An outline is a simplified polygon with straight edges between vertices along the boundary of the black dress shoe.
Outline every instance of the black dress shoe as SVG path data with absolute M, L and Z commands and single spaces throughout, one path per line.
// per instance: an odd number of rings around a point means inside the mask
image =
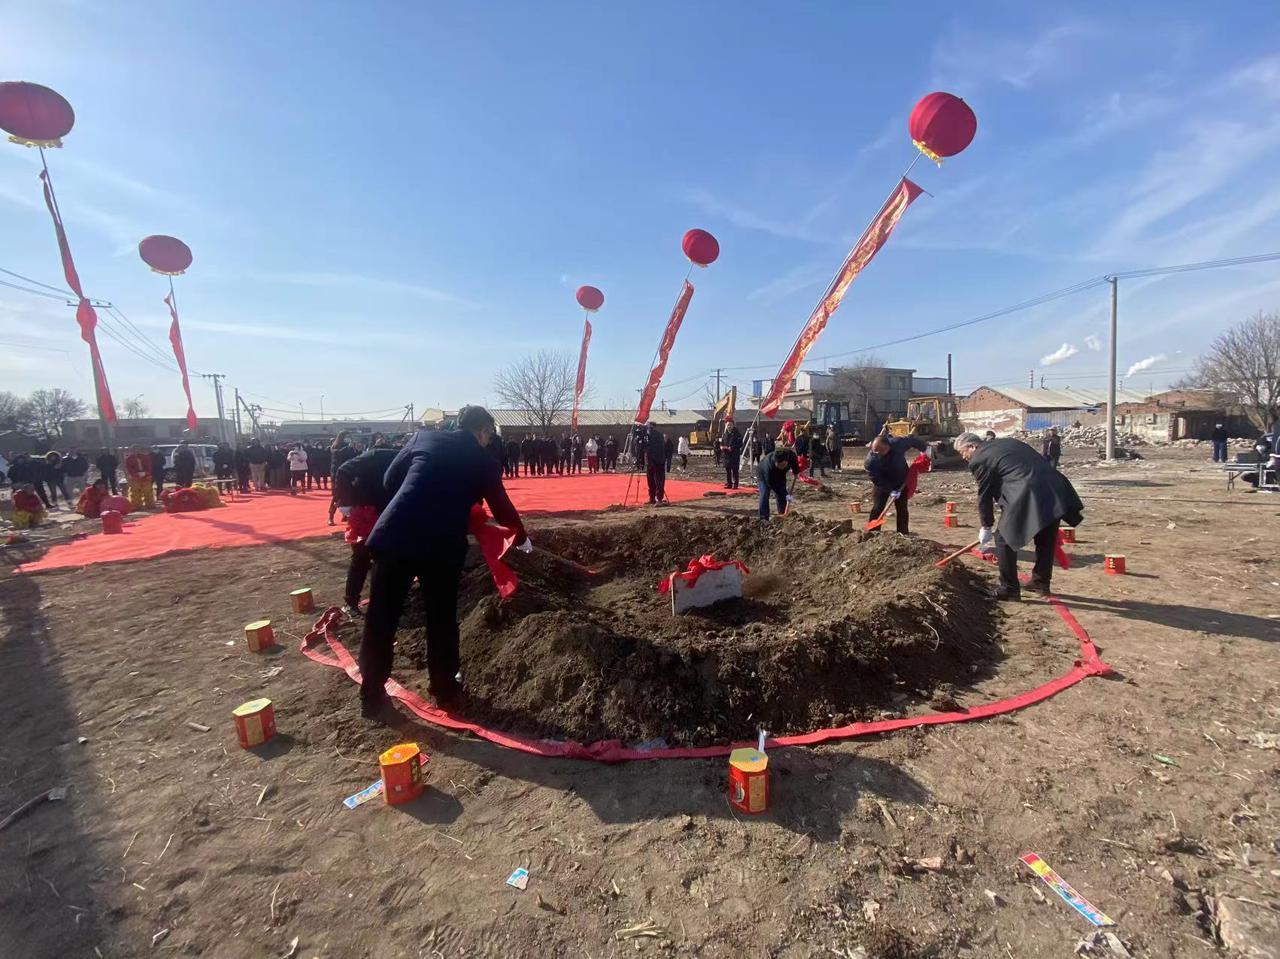
M 387 724 L 397 721 L 401 718 L 400 714 L 394 707 L 392 699 L 384 693 L 379 696 L 361 697 L 361 713 L 364 718 L 381 722 Z
M 989 595 L 991 599 L 998 601 L 1018 601 L 1022 598 L 1020 588 L 1010 588 L 1002 584 L 991 591 Z
M 1029 591 L 1045 596 L 1051 595 L 1051 591 L 1050 582 L 1033 577 L 1024 587 Z

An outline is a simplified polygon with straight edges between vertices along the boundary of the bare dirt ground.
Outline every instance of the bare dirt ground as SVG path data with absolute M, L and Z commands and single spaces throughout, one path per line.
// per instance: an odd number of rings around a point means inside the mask
M 338 539 L 192 554 L 27 577 L 0 572 L 0 700 L 7 714 L 0 741 L 0 817 L 50 786 L 69 786 L 67 800 L 40 804 L 0 833 L 0 956 L 428 957 L 433 956 L 1070 956 L 1092 928 L 1016 861 L 1033 850 L 1117 923 L 1117 939 L 1133 956 L 1214 956 L 1252 924 L 1258 956 L 1276 948 L 1280 885 L 1280 622 L 1279 499 L 1226 485 L 1196 451 L 1145 451 L 1149 459 L 1106 468 L 1071 450 L 1065 467 L 1087 505 L 1072 568 L 1054 583 L 1119 675 L 1087 680 L 1045 703 L 1003 718 L 771 754 L 771 811 L 748 819 L 726 805 L 724 760 L 602 765 L 528 757 L 408 721 L 397 731 L 360 720 L 352 682 L 295 652 L 310 618 L 288 613 L 288 590 L 310 584 L 323 604 L 339 597 L 347 550 Z M 1029 600 L 999 614 L 1000 662 L 950 695 L 970 707 L 1031 687 L 1070 668 L 1076 644 L 1047 603 Z M 410 736 L 431 755 L 426 795 L 403 808 L 371 803 L 349 812 L 340 800 L 377 778 L 377 752 Z M 930 474 L 911 510 L 916 534 L 956 546 L 973 537 L 972 487 L 962 471 Z M 274 700 L 280 733 L 270 748 L 249 752 L 236 745 L 229 710 L 260 694 Z M 269 615 L 285 648 L 267 657 L 244 650 L 243 624 Z M 752 514 L 754 501 L 711 500 L 662 515 Z M 804 495 L 798 509 L 808 517 L 848 518 L 846 499 Z M 620 519 L 609 515 L 532 520 L 531 532 L 580 524 L 599 530 Z M 944 529 L 941 501 L 959 500 L 965 527 Z M 1102 556 L 1124 552 L 1130 575 L 1104 576 Z M 831 480 L 846 497 L 865 487 L 856 473 Z M 897 708 L 912 714 L 932 707 L 906 689 Z M 525 892 L 503 885 L 517 866 L 531 872 Z M 1088 955 L 1121 955 L 1100 942 Z M 984 581 L 992 570 L 966 559 Z

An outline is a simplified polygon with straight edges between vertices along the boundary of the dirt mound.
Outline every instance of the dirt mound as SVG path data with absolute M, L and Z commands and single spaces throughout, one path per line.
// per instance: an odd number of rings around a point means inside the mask
M 931 564 L 938 552 L 926 542 L 892 535 L 864 539 L 845 525 L 796 517 L 764 524 L 740 517 L 630 516 L 539 529 L 533 556 L 512 556 L 522 584 L 511 600 L 500 601 L 482 564 L 465 573 L 460 604 L 464 677 L 471 700 L 468 715 L 498 728 L 551 738 L 699 745 L 752 736 L 760 726 L 776 733 L 798 732 L 867 718 L 917 697 L 928 700 L 937 686 L 965 687 L 999 657 L 990 607 L 979 597 L 972 574 L 958 567 L 941 572 Z M 675 618 L 655 586 L 663 576 L 703 553 L 741 560 L 751 568 L 743 598 Z M 407 613 L 400 637 L 400 674 L 423 663 L 423 638 L 416 604 Z M 574 564 L 599 570 L 593 577 Z

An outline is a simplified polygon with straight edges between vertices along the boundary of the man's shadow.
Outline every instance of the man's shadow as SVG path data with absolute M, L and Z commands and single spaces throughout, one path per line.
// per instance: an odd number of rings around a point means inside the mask
M 1267 642 L 1280 642 L 1280 620 L 1209 608 L 1065 594 L 1054 594 L 1076 612 L 1084 611 L 1109 613 L 1128 619 L 1189 631 L 1214 633 Z

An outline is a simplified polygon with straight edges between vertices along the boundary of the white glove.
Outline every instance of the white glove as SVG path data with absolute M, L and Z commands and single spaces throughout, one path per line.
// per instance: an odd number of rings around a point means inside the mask
M 339 512 L 342 516 L 344 520 L 350 519 L 349 518 L 352 508 L 343 506 L 345 507 L 339 507 Z
M 533 545 L 530 538 L 526 537 L 522 543 L 516 545 L 516 549 L 526 554 L 531 554 L 533 550 Z
M 983 551 L 990 551 L 994 549 L 994 533 L 990 527 L 981 527 L 979 534 L 979 544 Z
M 895 490 L 890 493 L 890 500 L 897 500 L 901 495 L 901 490 Z

